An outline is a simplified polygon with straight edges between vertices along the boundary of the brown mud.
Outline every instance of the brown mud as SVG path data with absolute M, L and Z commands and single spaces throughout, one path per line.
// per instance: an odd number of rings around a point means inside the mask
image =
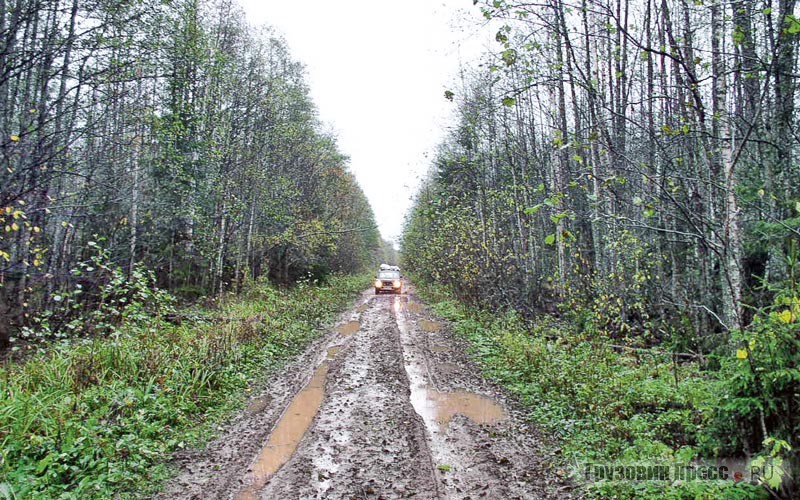
M 406 287 L 402 295 L 374 295 L 365 291 L 353 309 L 341 316 L 339 324 L 282 371 L 270 375 L 262 390 L 206 449 L 185 451 L 174 459 L 181 472 L 155 499 L 277 499 L 300 498 L 333 499 L 370 498 L 465 499 L 488 498 L 560 499 L 574 497 L 570 485 L 561 479 L 546 439 L 524 420 L 524 410 L 501 390 L 480 377 L 480 372 L 465 353 L 465 345 L 450 332 L 446 322 L 431 315 Z
M 361 327 L 360 322 L 353 320 L 348 322 L 337 327 L 336 330 L 343 335 L 351 335 L 357 332 Z

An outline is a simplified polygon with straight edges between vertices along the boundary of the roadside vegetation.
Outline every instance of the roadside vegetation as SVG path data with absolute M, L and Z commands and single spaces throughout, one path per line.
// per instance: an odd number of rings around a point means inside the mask
M 4 48 L 0 54 L 0 245 L 0 350 L 23 329 L 37 329 L 46 319 L 52 329 L 72 321 L 77 310 L 63 307 L 67 295 L 80 310 L 106 307 L 99 295 L 106 276 L 89 263 L 101 246 L 122 277 L 131 278 L 143 266 L 152 270 L 160 287 L 185 300 L 223 294 L 263 277 L 284 286 L 305 278 L 360 271 L 378 261 L 381 243 L 370 205 L 348 168 L 348 160 L 318 115 L 308 90 L 303 65 L 293 58 L 283 38 L 269 27 L 252 28 L 237 3 L 206 0 L 80 2 L 76 0 L 19 0 L 9 9 L 0 9 L 0 27 Z
M 300 282 L 291 289 L 277 289 L 266 282 L 251 283 L 240 296 L 222 299 L 216 307 L 175 311 L 172 296 L 152 289 L 152 278 L 144 274 L 141 282 L 118 285 L 114 301 L 125 318 L 98 336 L 54 342 L 26 344 L 31 353 L 23 362 L 0 366 L 0 498 L 51 499 L 134 498 L 155 488 L 169 473 L 165 460 L 172 452 L 206 442 L 226 416 L 241 408 L 250 393 L 274 370 L 330 327 L 337 313 L 347 308 L 369 280 L 369 276 L 331 277 L 323 283 Z
M 471 343 L 484 368 L 530 404 L 531 417 L 558 435 L 565 461 L 648 464 L 663 460 L 684 463 L 730 458 L 783 465 L 788 473 L 756 487 L 689 480 L 670 485 L 647 481 L 595 482 L 588 490 L 604 498 L 724 498 L 796 497 L 800 457 L 800 345 L 800 204 L 797 127 L 797 62 L 800 27 L 794 2 L 777 6 L 743 2 L 558 1 L 536 6 L 502 1 L 477 1 L 496 33 L 497 49 L 443 96 L 452 102 L 456 121 L 437 153 L 405 226 L 402 248 L 403 267 L 433 294 L 444 293 L 440 310 Z
M 381 260 L 382 245 L 370 207 L 335 140 L 319 120 L 306 83 L 303 65 L 293 59 L 283 38 L 269 27 L 252 28 L 236 3 L 205 0 L 81 2 L 77 0 L 21 0 L 0 11 L 3 50 L 0 56 L 0 375 L 0 499 L 115 498 L 121 493 L 155 487 L 171 452 L 201 442 L 264 376 L 306 345 L 370 278 L 341 277 L 362 272 Z
M 561 465 L 590 497 L 632 499 L 765 499 L 781 489 L 780 477 L 763 478 L 762 482 L 734 482 L 732 467 L 728 481 L 606 481 L 586 475 L 586 466 L 649 465 L 690 465 L 700 458 L 710 463 L 713 458 L 736 459 L 741 468 L 747 460 L 741 452 L 752 432 L 740 415 L 757 415 L 763 407 L 770 422 L 787 417 L 785 391 L 795 376 L 784 367 L 797 361 L 780 352 L 794 344 L 798 332 L 782 321 L 778 313 L 765 317 L 761 326 L 775 336 L 762 345 L 763 352 L 751 360 L 722 350 L 705 358 L 688 357 L 668 345 L 646 348 L 613 345 L 582 322 L 581 328 L 570 313 L 562 317 L 544 315 L 528 321 L 513 311 L 501 314 L 464 305 L 451 294 L 431 285 L 417 289 L 434 304 L 434 311 L 452 322 L 454 332 L 469 342 L 471 353 L 488 377 L 502 384 L 529 408 L 529 418 L 553 435 Z M 759 456 L 751 456 L 751 463 L 781 466 L 790 449 L 787 440 L 770 438 Z M 758 386 L 755 374 L 768 383 Z

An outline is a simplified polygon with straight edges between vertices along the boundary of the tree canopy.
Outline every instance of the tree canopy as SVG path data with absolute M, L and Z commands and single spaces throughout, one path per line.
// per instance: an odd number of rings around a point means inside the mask
M 90 262 L 98 247 L 108 251 L 109 264 L 130 274 L 140 265 L 154 269 L 159 285 L 191 297 L 235 288 L 247 280 L 265 276 L 282 283 L 360 269 L 377 258 L 381 245 L 371 208 L 348 168 L 348 160 L 319 120 L 306 83 L 303 66 L 292 58 L 286 43 L 270 29 L 249 27 L 240 8 L 228 0 L 136 1 L 14 0 L 0 5 L 0 162 L 0 342 L 7 340 L 10 330 L 28 324 L 38 311 L 51 309 L 54 298 L 81 285 L 85 305 L 97 299 L 93 293 L 105 278 L 96 266 L 77 274 L 81 263 Z
M 444 93 L 456 108 L 457 122 L 440 148 L 406 223 L 401 250 L 407 271 L 479 309 L 518 315 L 529 320 L 530 345 L 546 345 L 556 367 L 562 350 L 569 360 L 573 350 L 634 349 L 637 354 L 653 348 L 698 360 L 719 397 L 714 419 L 701 437 L 721 436 L 713 453 L 785 455 L 797 462 L 798 411 L 797 344 L 800 310 L 800 180 L 797 99 L 797 51 L 800 32 L 796 2 L 605 0 L 550 0 L 535 4 L 495 0 L 479 2 L 487 19 L 496 25 L 497 50 L 478 69 L 465 70 L 462 84 Z M 529 373 L 531 387 L 541 382 L 537 354 L 507 339 L 526 339 L 502 332 L 484 339 L 498 353 L 505 341 L 522 366 L 509 364 L 503 373 Z M 577 340 L 537 338 L 536 320 L 558 316 Z M 596 383 L 576 376 L 576 385 Z M 556 369 L 552 376 L 573 377 Z M 678 357 L 674 358 L 676 390 Z

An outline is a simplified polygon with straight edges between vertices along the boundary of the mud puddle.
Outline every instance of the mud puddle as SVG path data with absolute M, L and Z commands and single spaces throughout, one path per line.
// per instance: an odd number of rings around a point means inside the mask
M 403 353 L 395 320 L 387 309 L 400 302 L 400 297 L 374 297 L 370 306 L 358 319 L 361 327 L 350 337 L 327 345 L 326 349 L 343 344 L 334 362 L 330 362 L 330 370 L 325 387 L 325 395 L 318 413 L 293 455 L 265 484 L 258 494 L 262 499 L 302 498 L 307 499 L 392 498 L 440 499 L 435 466 L 430 455 L 425 436 L 425 424 L 415 411 L 408 397 L 408 383 L 403 363 Z
M 498 391 L 480 377 L 475 367 L 444 325 L 425 313 L 418 314 L 405 306 L 404 313 L 395 316 L 400 336 L 405 369 L 408 379 L 412 406 L 423 422 L 440 490 L 437 497 L 444 499 L 489 498 L 564 499 L 571 496 L 562 489 L 552 494 L 545 490 L 556 488 L 549 477 L 535 435 L 520 432 L 518 413 Z
M 352 335 L 359 331 L 361 327 L 360 321 L 350 321 L 337 327 L 336 330 L 337 331 L 344 336 Z
M 418 314 L 424 312 L 424 308 L 420 303 L 410 300 L 409 299 L 407 306 L 408 310 L 414 313 Z
M 257 458 L 250 472 L 245 478 L 246 487 L 234 496 L 234 500 L 258 500 L 258 493 L 265 485 L 268 479 L 290 459 L 316 415 L 324 397 L 324 386 L 328 371 L 328 362 L 323 362 L 315 371 L 310 381 L 306 386 L 294 399 L 278 422 L 267 443 Z
M 520 421 L 525 412 L 482 377 L 447 324 L 413 302 L 416 296 L 373 297 L 366 290 L 361 301 L 339 317 L 338 325 L 278 372 L 265 374 L 264 388 L 246 410 L 232 419 L 226 430 L 205 449 L 188 450 L 175 458 L 180 473 L 155 500 L 303 498 L 413 498 L 428 500 L 463 500 L 467 498 L 524 498 L 534 500 L 564 500 L 571 495 L 552 472 L 551 455 L 541 447 L 542 437 Z
M 441 428 L 447 426 L 455 415 L 462 415 L 479 424 L 493 425 L 503 421 L 506 417 L 502 408 L 490 398 L 465 391 L 451 392 L 440 392 L 429 386 L 420 386 L 416 390 L 412 387 L 411 401 L 415 409 L 423 418 L 426 422 L 435 422 Z
M 419 339 L 412 339 L 407 316 L 399 314 L 396 317 L 405 354 L 405 367 L 409 379 L 411 392 L 410 399 L 416 411 L 423 419 L 431 433 L 446 427 L 455 415 L 462 415 L 477 424 L 493 425 L 504 421 L 506 416 L 502 407 L 489 397 L 463 390 L 455 391 L 441 391 L 433 385 L 427 372 L 428 367 L 421 352 L 411 348 L 411 342 L 419 343 Z M 421 331 L 427 333 L 439 332 L 443 326 L 440 322 L 420 318 L 418 325 Z M 437 371 L 445 375 L 458 373 L 463 368 L 457 364 L 446 362 L 435 364 Z M 409 300 L 400 310 L 413 312 L 421 310 L 420 304 Z M 450 352 L 450 346 L 443 344 L 432 344 L 428 349 L 432 352 Z
M 420 320 L 419 325 L 422 330 L 426 332 L 435 332 L 441 330 L 442 326 L 440 322 L 425 320 Z
M 462 415 L 475 423 L 492 425 L 502 422 L 506 417 L 504 410 L 492 399 L 481 395 L 466 391 L 441 392 L 430 384 L 424 365 L 413 361 L 406 363 L 406 370 L 409 378 L 411 393 L 410 397 L 413 407 L 422 418 L 431 433 L 437 433 L 445 430 L 455 415 Z M 451 365 L 450 370 L 458 369 L 457 365 Z
M 415 410 L 421 416 L 433 438 L 434 448 L 438 448 L 436 441 L 437 435 L 446 433 L 447 427 L 455 415 L 462 415 L 475 423 L 492 425 L 502 422 L 506 417 L 504 409 L 490 398 L 467 391 L 441 391 L 433 385 L 427 372 L 428 369 L 422 354 L 411 344 L 418 343 L 420 339 L 412 339 L 407 319 L 401 315 L 397 315 L 397 321 L 405 356 L 405 367 L 410 385 L 410 399 Z M 427 320 L 421 320 L 417 323 L 423 332 L 439 331 L 442 327 L 440 323 Z M 450 363 L 441 363 L 438 367 L 443 371 L 456 371 L 460 369 L 457 365 Z M 440 346 L 446 350 L 448 346 Z

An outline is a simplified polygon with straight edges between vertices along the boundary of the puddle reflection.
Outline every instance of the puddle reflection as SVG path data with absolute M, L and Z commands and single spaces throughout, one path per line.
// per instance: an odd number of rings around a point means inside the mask
M 265 486 L 268 479 L 289 460 L 316 415 L 323 400 L 325 380 L 328 372 L 328 363 L 322 363 L 316 370 L 311 380 L 306 386 L 295 398 L 284 413 L 270 436 L 267 444 L 262 450 L 251 471 L 245 479 L 248 486 L 235 496 L 233 500 L 257 500 L 259 491 Z
M 506 416 L 503 408 L 490 398 L 467 391 L 441 392 L 429 383 L 427 369 L 423 360 L 416 357 L 413 341 L 410 336 L 410 331 L 405 318 L 397 316 L 397 324 L 401 334 L 401 340 L 406 357 L 405 369 L 409 379 L 411 392 L 410 399 L 415 410 L 423 419 L 430 432 L 436 434 L 446 430 L 453 417 L 458 414 L 462 415 L 479 424 L 496 424 L 504 420 Z M 419 324 L 421 328 L 433 331 L 440 329 L 442 324 L 422 319 Z M 442 368 L 457 369 L 457 365 Z M 436 346 L 446 350 L 447 346 Z
M 401 314 L 405 312 L 408 299 L 405 297 L 396 296 L 392 296 L 389 301 L 386 302 L 386 307 L 389 313 L 396 316 Z

